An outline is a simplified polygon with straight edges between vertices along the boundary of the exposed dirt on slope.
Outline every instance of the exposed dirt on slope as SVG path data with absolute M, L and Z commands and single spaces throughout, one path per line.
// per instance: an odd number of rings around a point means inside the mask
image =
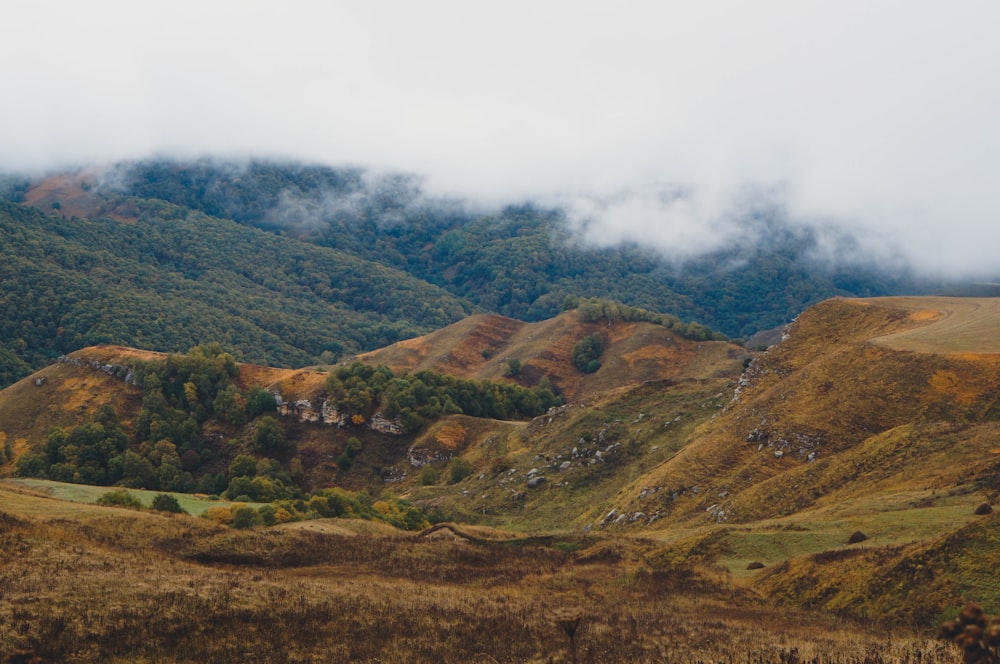
M 117 205 L 111 203 L 100 195 L 95 188 L 97 173 L 93 168 L 74 174 L 67 174 L 49 177 L 35 184 L 26 192 L 25 202 L 43 212 L 67 218 L 75 216 L 83 218 L 108 218 L 123 222 L 134 222 L 137 218 L 137 211 L 131 204 Z

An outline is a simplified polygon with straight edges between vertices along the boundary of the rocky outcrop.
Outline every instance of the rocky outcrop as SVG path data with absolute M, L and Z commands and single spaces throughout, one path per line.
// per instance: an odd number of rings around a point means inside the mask
M 453 458 L 453 454 L 449 452 L 440 450 L 434 450 L 424 447 L 411 446 L 408 452 L 408 460 L 412 467 L 420 467 L 431 464 L 448 462 Z
M 97 360 L 85 360 L 79 357 L 75 357 L 64 355 L 57 358 L 57 363 L 62 364 L 66 364 L 77 367 L 87 367 L 95 371 L 101 371 L 108 375 L 119 379 L 129 385 L 138 385 L 135 375 L 131 368 L 125 365 L 118 364 L 104 363 Z
M 390 420 L 386 418 L 380 412 L 373 415 L 369 423 L 369 427 L 374 431 L 385 434 L 394 435 L 404 435 L 405 433 L 402 424 L 398 419 Z

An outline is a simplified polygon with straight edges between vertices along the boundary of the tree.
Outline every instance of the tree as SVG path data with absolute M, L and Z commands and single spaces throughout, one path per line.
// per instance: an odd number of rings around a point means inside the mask
M 599 333 L 594 333 L 584 338 L 575 344 L 572 351 L 572 362 L 576 368 L 585 373 L 592 373 L 601 367 L 598 359 L 603 351 L 603 341 Z
M 515 377 L 519 375 L 521 370 L 521 363 L 519 358 L 508 358 L 507 361 L 508 368 L 507 371 L 507 375 L 510 376 Z
M 252 477 L 256 475 L 257 463 L 257 459 L 251 455 L 240 454 L 232 461 L 228 469 L 230 478 L 245 477 Z
M 252 419 L 266 412 L 271 412 L 276 410 L 277 404 L 274 395 L 270 392 L 262 388 L 256 386 L 251 388 L 246 398 L 246 413 L 248 418 Z
M 253 436 L 253 441 L 256 448 L 261 451 L 265 452 L 283 449 L 286 445 L 286 438 L 284 430 L 280 424 L 274 417 L 268 416 L 263 416 L 258 419 Z

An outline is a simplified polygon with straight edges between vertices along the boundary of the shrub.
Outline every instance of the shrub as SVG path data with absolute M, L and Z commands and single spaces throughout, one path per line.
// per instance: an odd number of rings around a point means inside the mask
M 467 460 L 460 458 L 455 458 L 449 466 L 449 479 L 450 483 L 454 484 L 459 482 L 470 476 L 474 472 L 474 468 Z
M 441 473 L 440 469 L 431 465 L 425 465 L 421 470 L 421 483 L 425 486 L 436 485 L 440 479 Z
M 219 506 L 210 508 L 205 512 L 204 517 L 219 524 L 226 525 L 230 524 L 233 519 L 232 511 L 228 508 Z
M 598 359 L 603 352 L 603 341 L 599 333 L 595 333 L 585 337 L 575 344 L 572 350 L 572 362 L 576 368 L 585 373 L 594 373 L 600 366 Z
M 154 510 L 172 513 L 188 513 L 180 505 L 176 497 L 166 493 L 156 495 L 152 501 L 152 507 Z
M 97 505 L 123 507 L 138 510 L 142 508 L 143 506 L 140 500 L 127 491 L 121 490 L 104 493 L 97 501 Z
M 271 505 L 265 505 L 259 508 L 258 513 L 264 525 L 269 526 L 275 525 L 276 521 L 276 509 Z
M 970 601 L 958 616 L 958 620 L 948 621 L 942 624 L 939 633 L 940 638 L 951 641 L 964 650 L 964 661 L 982 664 L 995 664 L 1000 662 L 1000 615 L 990 619 L 979 604 Z
M 235 505 L 232 509 L 232 520 L 231 524 L 233 528 L 243 529 L 250 528 L 261 523 L 261 517 L 252 507 L 245 505 Z

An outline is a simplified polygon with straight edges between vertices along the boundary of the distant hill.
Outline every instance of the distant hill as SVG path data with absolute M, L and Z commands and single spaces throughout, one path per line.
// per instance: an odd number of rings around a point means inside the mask
M 387 365 L 397 371 L 434 370 L 469 378 L 499 380 L 506 378 L 527 385 L 536 385 L 544 376 L 567 399 L 579 399 L 606 391 L 658 380 L 681 380 L 714 376 L 716 372 L 729 373 L 747 354 L 743 349 L 721 341 L 692 341 L 663 326 L 647 322 L 617 321 L 610 325 L 606 319 L 588 322 L 576 311 L 568 311 L 544 322 L 528 323 L 494 315 L 474 316 L 424 336 L 398 342 L 389 347 L 358 355 L 363 362 Z M 574 345 L 593 333 L 604 339 L 601 370 L 586 375 L 573 365 L 572 354 Z M 511 377 L 510 360 L 518 361 L 518 374 Z
M 489 213 L 476 212 L 463 201 L 429 198 L 415 177 L 305 164 L 259 161 L 238 163 L 206 159 L 193 162 L 145 161 L 90 168 L 34 180 L 0 176 L 0 194 L 17 203 L 2 208 L 12 238 L 2 246 L 16 252 L 5 275 L 6 293 L 31 292 L 45 303 L 23 302 L 33 319 L 26 327 L 16 309 L 7 310 L 9 324 L 0 331 L 0 386 L 62 353 L 96 343 L 116 343 L 176 351 L 207 340 L 219 340 L 244 360 L 292 366 L 371 349 L 445 325 L 478 310 L 534 323 L 559 314 L 567 298 L 604 298 L 694 321 L 740 339 L 785 324 L 813 302 L 835 295 L 872 296 L 925 289 L 909 275 L 856 265 L 840 270 L 816 259 L 817 243 L 810 233 L 787 223 L 779 210 L 745 210 L 746 236 L 767 238 L 747 245 L 735 239 L 727 249 L 678 264 L 638 245 L 599 249 L 582 244 L 568 231 L 564 212 L 528 203 Z M 36 283 L 78 283 L 72 293 L 50 297 Z M 32 206 L 46 216 L 33 215 L 21 206 Z
M 528 321 L 541 321 L 558 313 L 566 296 L 606 298 L 700 322 L 733 337 L 743 337 L 787 323 L 810 304 L 835 295 L 867 297 L 928 289 L 911 275 L 858 263 L 837 267 L 823 262 L 813 232 L 789 222 L 780 208 L 740 209 L 739 226 L 744 229 L 725 249 L 678 265 L 639 245 L 597 249 L 582 243 L 567 230 L 564 211 L 527 202 L 491 212 L 476 212 L 474 202 L 430 198 L 421 190 L 419 178 L 407 175 L 370 173 L 359 169 L 261 161 L 238 163 L 205 159 L 193 162 L 145 161 L 117 164 L 95 180 L 106 191 L 143 198 L 157 198 L 315 244 L 327 246 L 407 272 L 471 302 L 481 310 Z
M 178 353 L 204 341 L 219 341 L 243 360 L 296 367 L 379 346 L 445 325 L 470 313 L 472 306 L 443 290 L 396 270 L 327 248 L 303 243 L 160 202 L 112 201 L 81 195 L 53 214 L 43 214 L 27 206 L 0 201 L 0 347 L 0 385 L 8 383 L 67 352 L 98 343 L 115 343 Z M 94 218 L 68 216 L 68 210 L 92 213 Z M 38 188 L 28 191 L 29 201 L 38 194 Z

